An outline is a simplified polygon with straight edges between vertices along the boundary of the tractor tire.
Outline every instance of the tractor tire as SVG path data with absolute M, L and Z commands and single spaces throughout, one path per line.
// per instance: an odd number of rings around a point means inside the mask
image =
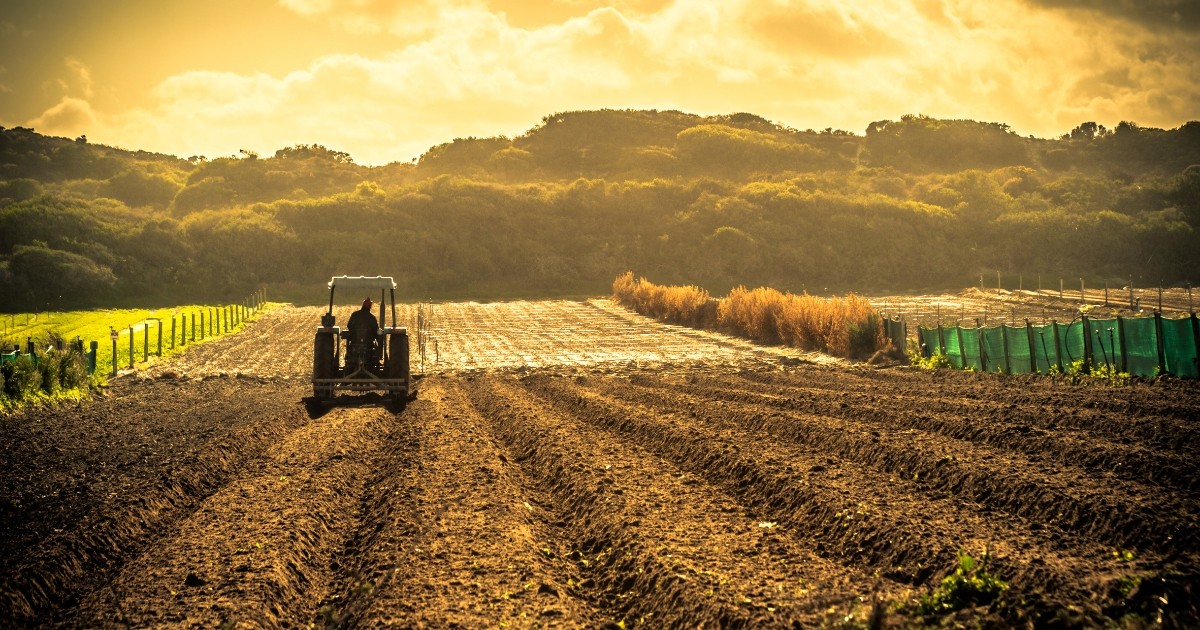
M 335 341 L 332 334 L 317 332 L 314 343 L 313 379 L 329 379 L 334 377 L 335 365 Z M 326 400 L 332 398 L 332 385 L 313 383 L 313 397 L 318 400 Z
M 407 333 L 394 333 L 389 336 L 388 345 L 388 354 L 385 377 L 389 379 L 403 379 L 407 382 L 409 378 L 409 366 L 410 356 L 409 339 Z M 407 399 L 407 388 L 403 390 L 390 390 L 389 394 L 394 402 L 401 403 Z

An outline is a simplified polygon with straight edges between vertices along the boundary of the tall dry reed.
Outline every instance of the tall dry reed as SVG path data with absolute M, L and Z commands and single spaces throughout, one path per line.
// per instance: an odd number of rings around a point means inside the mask
M 763 287 L 752 289 L 737 287 L 721 300 L 713 300 L 705 290 L 692 286 L 658 286 L 643 278 L 635 279 L 631 271 L 613 280 L 614 298 L 638 312 L 667 322 L 703 328 L 717 329 L 765 343 L 777 343 L 808 350 L 814 350 L 841 357 L 863 358 L 884 347 L 886 342 L 881 318 L 867 300 L 852 293 L 845 297 L 823 298 L 805 294 L 797 295 Z

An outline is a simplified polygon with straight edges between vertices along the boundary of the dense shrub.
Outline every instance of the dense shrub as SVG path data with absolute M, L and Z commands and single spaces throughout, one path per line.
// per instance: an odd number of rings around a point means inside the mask
M 4 395 L 11 400 L 17 401 L 35 396 L 41 387 L 41 373 L 32 357 L 28 355 L 21 355 L 17 360 L 4 363 L 0 368 L 0 372 L 4 379 Z

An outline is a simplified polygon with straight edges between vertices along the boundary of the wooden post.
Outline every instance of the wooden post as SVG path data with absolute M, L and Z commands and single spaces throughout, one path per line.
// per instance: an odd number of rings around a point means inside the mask
M 984 341 L 984 329 L 977 318 L 976 322 L 977 336 L 977 343 L 979 347 L 979 352 L 981 368 L 981 372 L 987 372 L 986 345 Z
M 1109 306 L 1109 290 L 1108 283 L 1106 280 L 1105 284 L 1104 295 L 1104 306 L 1107 307 Z
M 1060 300 L 1063 300 L 1064 290 L 1064 282 L 1062 278 L 1060 276 L 1060 289 L 1059 296 Z
M 965 349 L 962 332 L 962 326 L 960 321 L 955 327 L 958 342 L 958 346 L 961 358 L 960 360 L 963 370 L 967 368 Z
M 117 356 L 118 349 L 117 336 L 114 329 L 111 339 L 112 351 L 112 359 L 111 376 L 115 377 L 117 375 L 118 361 L 118 354 Z
M 1056 364 L 1058 367 L 1060 374 L 1065 374 L 1065 369 L 1062 360 L 1059 327 L 1056 320 L 1052 320 Z
M 1007 331 L 1008 326 L 1003 323 L 1001 325 L 1001 332 L 1004 360 L 1004 365 L 1005 373 L 1012 374 L 1010 357 Z
M 1081 276 L 1080 281 L 1080 303 L 1086 303 L 1085 292 L 1084 280 Z
M 1034 339 L 1033 327 L 1028 319 L 1025 320 L 1026 326 L 1027 338 L 1030 352 L 1031 370 L 1032 373 L 1036 374 L 1040 373 L 1037 365 L 1036 350 Z
M 161 318 L 157 322 L 158 326 L 157 343 L 157 351 L 156 353 L 158 357 L 162 357 L 162 344 L 163 328 L 163 324 Z
M 143 342 L 143 360 L 144 362 L 148 361 L 149 337 L 149 325 L 148 321 L 143 321 L 143 329 L 144 335 Z
M 1120 373 L 1128 372 L 1127 349 L 1126 334 L 1124 320 L 1121 316 L 1117 316 L 1117 340 L 1121 354 L 1120 369 Z M 1116 363 L 1114 356 L 1114 367 Z
M 176 319 L 173 313 L 171 318 L 172 324 L 172 329 L 170 339 L 170 349 L 173 350 L 175 349 L 175 339 L 177 331 L 176 326 Z
M 134 368 L 134 358 L 135 354 L 134 345 L 134 329 L 131 324 L 129 327 L 129 368 L 132 369 Z
M 1163 307 L 1163 290 L 1162 283 L 1160 280 L 1160 285 L 1158 288 L 1158 312 L 1162 313 Z
M 1084 339 L 1084 372 L 1090 372 L 1094 361 L 1092 334 L 1089 318 L 1085 315 L 1081 315 L 1081 319 L 1083 327 Z
M 1162 316 L 1161 312 L 1154 313 L 1155 327 L 1156 346 L 1158 361 L 1158 371 L 1160 375 L 1167 373 L 1167 367 L 1165 361 L 1165 349 L 1162 331 Z
M 1197 315 L 1193 312 L 1190 317 L 1194 346 L 1194 357 L 1200 357 L 1200 320 L 1197 319 Z M 1194 358 L 1194 363 L 1200 359 Z

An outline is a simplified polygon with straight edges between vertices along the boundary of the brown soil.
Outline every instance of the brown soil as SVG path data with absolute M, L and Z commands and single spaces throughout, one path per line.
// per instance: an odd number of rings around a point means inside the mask
M 418 398 L 399 411 L 375 395 L 349 396 L 329 409 L 306 406 L 312 335 L 320 309 L 278 308 L 235 336 L 200 345 L 143 373 L 116 378 L 106 393 L 80 406 L 33 410 L 0 420 L 0 621 L 19 626 L 433 627 L 836 626 L 933 624 L 1071 626 L 1135 625 L 1196 626 L 1200 549 L 1200 387 L 1171 379 L 1117 388 L 1096 384 L 852 364 L 655 323 L 597 300 L 437 305 L 423 360 L 414 345 L 414 366 L 423 373 Z M 955 570 L 959 552 L 991 556 L 986 569 L 1009 584 L 998 599 L 923 618 L 915 603 Z M 415 327 L 415 306 L 400 315 Z

